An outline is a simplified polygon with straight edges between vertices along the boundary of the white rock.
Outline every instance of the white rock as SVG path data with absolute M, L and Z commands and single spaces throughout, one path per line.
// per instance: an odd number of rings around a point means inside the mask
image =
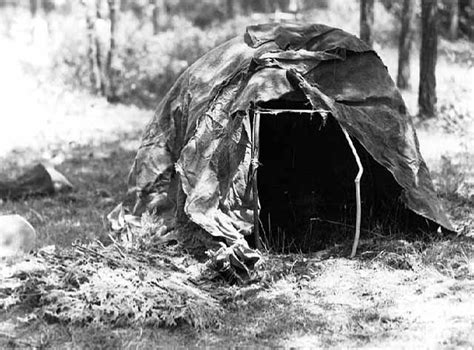
M 15 214 L 16 215 L 0 215 L 0 257 L 11 257 L 23 253 L 28 252 L 34 248 L 36 244 L 36 232 L 32 225 L 23 217 Z

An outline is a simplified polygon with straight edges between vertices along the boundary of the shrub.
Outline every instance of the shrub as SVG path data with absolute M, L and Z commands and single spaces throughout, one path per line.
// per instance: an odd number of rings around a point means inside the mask
M 130 13 L 123 13 L 120 18 L 120 23 L 117 41 L 117 58 L 113 66 L 119 73 L 116 81 L 118 97 L 121 102 L 131 103 L 144 107 L 154 108 L 157 103 L 166 93 L 178 76 L 191 64 L 201 56 L 220 43 L 235 35 L 239 24 L 239 20 L 229 23 L 215 25 L 205 29 L 201 29 L 195 26 L 187 19 L 177 16 L 168 21 L 169 25 L 157 35 L 152 35 L 151 25 L 141 25 L 139 20 Z M 89 70 L 87 54 L 87 41 L 85 29 L 81 22 L 81 31 L 74 27 L 66 28 L 67 32 L 53 54 L 53 60 L 52 71 L 55 76 L 59 76 L 71 86 L 89 88 Z M 99 37 L 104 55 L 102 59 L 104 65 L 106 60 L 105 53 L 108 48 L 108 33 L 99 31 Z

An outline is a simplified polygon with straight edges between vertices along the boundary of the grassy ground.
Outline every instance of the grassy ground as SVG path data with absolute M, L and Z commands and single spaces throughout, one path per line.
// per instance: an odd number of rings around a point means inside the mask
M 471 296 L 474 291 L 473 241 L 466 238 L 458 238 L 424 242 L 409 242 L 393 240 L 365 241 L 361 247 L 361 254 L 357 259 L 348 260 L 345 245 L 311 255 L 265 255 L 264 264 L 260 269 L 261 281 L 239 288 L 216 282 L 211 286 L 213 295 L 219 298 L 222 314 L 213 327 L 197 330 L 185 325 L 169 328 L 109 327 L 105 324 L 81 327 L 58 323 L 49 324 L 32 309 L 14 309 L 0 316 L 0 346 L 63 348 L 125 348 L 130 349 L 178 346 L 193 347 L 237 347 L 244 346 L 345 348 L 349 347 L 390 348 L 471 348 L 474 341 L 474 303 Z
M 56 244 L 67 246 L 77 239 L 83 240 L 106 239 L 106 230 L 103 220 L 105 216 L 121 199 L 125 193 L 127 173 L 134 156 L 134 151 L 123 147 L 119 141 L 103 143 L 99 148 L 87 146 L 77 146 L 68 151 L 65 159 L 55 167 L 70 179 L 75 187 L 74 193 L 60 194 L 54 197 L 38 198 L 30 198 L 16 202 L 8 201 L 2 204 L 1 213 L 20 213 L 28 219 L 37 230 L 39 235 L 39 244 L 43 245 Z M 18 168 L 11 161 L 10 165 L 11 172 L 19 172 Z M 131 134 L 122 134 L 121 138 L 131 138 Z M 136 139 L 140 135 L 134 134 Z M 2 165 L 6 166 L 7 162 Z
M 223 292 L 222 304 L 224 317 L 219 327 L 197 331 L 186 326 L 171 329 L 80 327 L 47 323 L 27 309 L 16 309 L 0 314 L 0 347 L 135 348 L 154 348 L 158 346 L 258 346 L 311 347 L 472 348 L 474 344 L 474 270 L 472 186 L 473 182 L 472 123 L 464 121 L 461 128 L 450 128 L 439 124 L 450 117 L 442 114 L 439 121 L 418 124 L 421 147 L 451 218 L 462 235 L 419 241 L 405 242 L 398 236 L 363 240 L 357 259 L 347 260 L 348 241 L 323 252 L 307 255 L 265 255 L 262 283 L 239 288 L 216 284 L 216 289 Z M 126 188 L 126 175 L 131 164 L 141 131 L 152 112 L 119 105 L 110 105 L 86 94 L 68 92 L 48 86 L 38 86 L 24 75 L 11 57 L 6 56 L 0 67 L 0 75 L 7 78 L 0 81 L 0 93 L 5 97 L 6 107 L 2 123 L 8 127 L 0 129 L 0 176 L 12 176 L 39 160 L 54 164 L 76 186 L 73 193 L 49 197 L 2 203 L 0 213 L 17 213 L 25 216 L 38 229 L 40 245 L 54 244 L 67 247 L 75 240 L 107 239 L 103 217 L 124 195 Z M 465 77 L 472 73 L 472 68 L 462 64 L 451 67 L 452 63 L 440 60 L 442 91 L 454 91 L 458 97 L 450 97 L 463 113 L 472 117 L 472 108 Z M 413 90 L 405 93 L 409 104 L 413 104 Z M 4 83 L 18 80 L 23 83 L 14 86 Z M 381 55 L 389 57 L 392 51 L 386 49 Z

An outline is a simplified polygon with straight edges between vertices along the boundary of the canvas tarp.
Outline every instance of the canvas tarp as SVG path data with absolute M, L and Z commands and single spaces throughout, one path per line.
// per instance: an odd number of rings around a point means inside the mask
M 388 170 L 402 189 L 402 202 L 412 211 L 448 230 L 452 228 L 439 203 L 426 165 L 420 154 L 416 133 L 401 96 L 382 61 L 372 49 L 356 37 L 341 30 L 322 25 L 269 24 L 248 27 L 245 34 L 224 43 L 201 58 L 182 74 L 160 104 L 146 130 L 129 177 L 130 189 L 138 194 L 132 214 L 139 215 L 147 210 L 161 217 L 170 230 L 181 223 L 192 221 L 211 235 L 224 238 L 228 244 L 236 243 L 253 230 L 252 192 L 249 172 L 251 161 L 251 131 L 249 109 L 259 103 L 278 99 L 295 91 L 302 91 L 311 104 L 311 108 L 326 110 L 361 144 L 374 159 Z

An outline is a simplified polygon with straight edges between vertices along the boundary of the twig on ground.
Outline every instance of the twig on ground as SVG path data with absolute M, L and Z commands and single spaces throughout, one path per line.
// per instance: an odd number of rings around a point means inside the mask
M 108 234 L 108 236 L 111 240 L 115 248 L 118 252 L 122 258 L 125 258 L 125 256 L 123 252 L 120 247 L 121 247 L 121 245 L 117 240 L 113 238 L 111 234 Z
M 348 224 L 340 222 L 329 220 L 324 219 L 317 217 L 315 218 L 310 218 L 310 221 L 314 221 L 325 222 L 336 225 L 338 225 L 349 228 L 355 228 L 355 226 L 353 225 Z M 373 234 L 378 237 L 383 238 L 389 237 L 384 235 L 379 232 L 372 230 L 365 229 L 361 228 L 360 230 L 368 233 Z

